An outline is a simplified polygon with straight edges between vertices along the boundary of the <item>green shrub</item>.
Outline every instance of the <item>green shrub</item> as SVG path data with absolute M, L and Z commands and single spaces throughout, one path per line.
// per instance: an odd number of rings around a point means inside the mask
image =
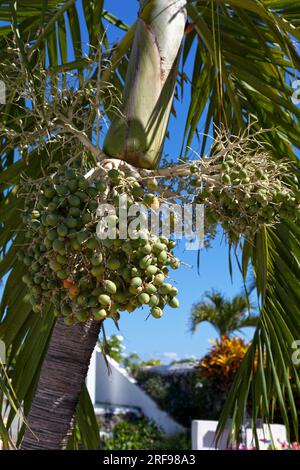
M 186 434 L 178 434 L 174 436 L 167 436 L 162 433 L 154 423 L 144 418 L 145 419 L 130 421 L 123 421 L 116 424 L 113 430 L 113 436 L 110 438 L 103 438 L 102 446 L 102 450 L 189 450 L 191 446 L 189 438 Z
M 201 379 L 197 375 L 196 370 L 188 373 L 181 373 L 162 375 L 158 374 L 154 371 L 142 369 L 136 374 L 136 378 L 140 386 L 150 395 L 160 408 L 171 414 L 173 418 L 185 427 L 190 427 L 191 420 L 196 419 L 200 419 L 205 411 L 205 398 L 202 391 Z

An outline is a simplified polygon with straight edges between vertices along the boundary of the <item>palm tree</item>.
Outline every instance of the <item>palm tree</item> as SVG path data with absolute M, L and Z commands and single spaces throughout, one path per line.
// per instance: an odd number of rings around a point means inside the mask
M 294 92 L 292 81 L 299 77 L 300 59 L 297 49 L 300 36 L 300 13 L 295 5 L 279 0 L 196 0 L 141 0 L 139 18 L 130 27 L 103 8 L 104 0 L 61 0 L 37 1 L 9 0 L 0 4 L 1 80 L 9 83 L 6 105 L 1 108 L 1 238 L 2 256 L 0 272 L 5 281 L 0 314 L 0 336 L 7 348 L 7 375 L 0 381 L 1 405 L 5 395 L 8 403 L 6 426 L 0 417 L 0 431 L 5 446 L 9 445 L 9 428 L 18 410 L 23 409 L 27 420 L 21 428 L 17 445 L 23 440 L 22 449 L 78 448 L 78 435 L 84 448 L 97 448 L 99 440 L 96 420 L 84 383 L 90 355 L 97 340 L 100 324 L 94 321 L 68 327 L 53 315 L 53 305 L 37 317 L 29 303 L 27 288 L 21 281 L 25 266 L 16 257 L 19 245 L 24 242 L 24 225 L 19 213 L 23 203 L 17 196 L 17 188 L 24 173 L 34 180 L 53 171 L 53 163 L 66 161 L 77 151 L 95 163 L 100 158 L 117 158 L 137 168 L 158 169 L 171 111 L 176 104 L 173 99 L 176 86 L 190 93 L 181 157 L 186 158 L 194 136 L 199 136 L 200 123 L 204 133 L 198 153 L 203 156 L 208 146 L 207 135 L 212 128 L 216 141 L 207 155 L 222 154 L 224 139 L 217 137 L 220 128 L 225 129 L 226 136 L 243 135 L 252 137 L 249 164 L 260 161 L 254 145 L 258 131 L 260 143 L 264 142 L 275 164 L 283 158 L 289 161 L 292 173 L 298 175 L 297 151 L 300 147 L 299 123 L 300 111 L 290 98 Z M 234 433 L 238 435 L 249 394 L 253 394 L 253 427 L 259 414 L 268 423 L 272 418 L 268 403 L 277 401 L 285 424 L 289 426 L 284 396 L 292 409 L 293 426 L 297 434 L 297 414 L 289 381 L 290 376 L 295 377 L 300 391 L 297 372 L 291 360 L 291 343 L 300 336 L 299 307 L 299 227 L 287 210 L 277 225 L 268 225 L 262 217 L 259 230 L 253 235 L 230 240 L 241 257 L 241 270 L 245 279 L 250 264 L 254 272 L 260 303 L 260 313 L 252 344 L 236 377 L 219 423 L 220 432 L 231 416 Z M 102 106 L 101 111 L 82 93 L 76 97 L 75 118 L 73 123 L 67 113 L 48 117 L 43 110 L 43 96 L 50 82 L 55 90 L 57 73 L 63 78 L 76 73 L 80 84 L 84 83 L 87 69 L 92 62 L 95 66 L 90 84 L 105 83 L 103 93 L 95 94 Z M 24 93 L 20 92 L 25 75 L 32 93 L 40 97 L 33 106 L 39 116 L 33 119 L 30 115 Z M 105 21 L 117 26 L 124 34 L 121 40 L 110 50 Z M 103 144 L 99 144 L 99 118 L 104 115 L 112 121 Z M 115 112 L 110 100 L 112 91 L 123 95 L 120 112 Z M 227 231 L 239 205 L 233 200 L 231 216 L 222 223 Z M 42 60 L 44 71 L 44 90 L 34 65 Z M 156 175 L 167 177 L 177 173 L 174 169 L 157 170 Z M 235 219 L 241 233 L 248 227 L 243 220 Z M 83 31 L 88 34 L 89 52 L 83 46 Z M 97 124 L 84 133 L 82 125 L 88 121 Z M 193 62 L 192 76 L 188 77 L 187 58 Z M 227 142 L 233 153 L 242 140 L 237 138 L 235 145 Z M 24 145 L 25 138 L 36 137 L 33 145 Z M 186 177 L 186 167 L 180 165 L 178 174 Z M 109 64 L 103 73 L 102 60 Z M 221 218 L 223 209 L 219 205 L 217 213 Z M 14 70 L 14 53 L 19 57 Z M 293 178 L 287 175 L 286 180 L 290 185 Z
M 213 290 L 212 292 L 206 292 L 202 300 L 194 305 L 191 312 L 191 332 L 194 334 L 200 324 L 205 321 L 211 323 L 217 331 L 220 338 L 223 336 L 229 336 L 233 332 L 249 326 L 256 327 L 258 318 L 251 313 L 252 307 L 244 296 L 240 295 L 234 296 L 231 301 L 227 299 L 218 291 Z

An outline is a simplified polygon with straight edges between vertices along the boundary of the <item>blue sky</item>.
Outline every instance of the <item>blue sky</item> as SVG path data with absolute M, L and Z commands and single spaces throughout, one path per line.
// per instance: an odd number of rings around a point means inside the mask
M 199 357 L 204 354 L 210 346 L 209 340 L 216 338 L 216 331 L 208 324 L 202 324 L 193 337 L 188 330 L 189 314 L 192 304 L 198 301 L 205 291 L 213 289 L 221 290 L 225 295 L 230 297 L 241 292 L 243 283 L 237 266 L 233 261 L 233 278 L 231 282 L 228 264 L 228 248 L 224 242 L 221 232 L 209 250 L 201 250 L 200 257 L 200 276 L 197 271 L 197 252 L 192 251 L 188 252 L 184 251 L 184 242 L 178 248 L 176 254 L 179 258 L 191 267 L 182 266 L 180 270 L 171 272 L 172 279 L 179 289 L 180 309 L 167 308 L 162 319 L 158 320 L 150 318 L 146 321 L 147 313 L 141 310 L 129 314 L 123 313 L 120 322 L 120 329 L 124 339 L 124 343 L 128 352 L 136 352 L 143 358 L 158 357 L 166 361 L 172 358 L 181 358 L 191 356 Z M 188 93 L 185 93 L 186 98 L 181 104 L 176 102 L 177 118 L 172 117 L 169 128 L 171 137 L 166 143 L 164 151 L 170 158 L 175 159 L 180 155 L 180 151 L 188 101 Z M 138 9 L 138 0 L 105 0 L 105 7 L 112 13 L 130 25 L 135 20 Z M 108 35 L 111 41 L 121 38 L 122 32 L 108 25 Z M 106 330 L 109 335 L 117 331 L 112 323 L 107 323 Z M 253 329 L 244 329 L 245 339 L 251 339 Z M 198 143 L 194 141 L 194 150 L 197 150 Z M 189 64 L 186 70 L 189 71 Z

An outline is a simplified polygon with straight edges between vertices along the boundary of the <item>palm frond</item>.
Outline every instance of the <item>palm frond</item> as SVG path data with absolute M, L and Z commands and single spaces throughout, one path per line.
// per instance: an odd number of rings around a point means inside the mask
M 291 2 L 243 0 L 215 1 L 207 2 L 199 0 L 188 4 L 188 14 L 195 27 L 192 37 L 188 39 L 187 52 L 192 51 L 190 42 L 196 43 L 189 110 L 186 123 L 183 148 L 190 146 L 195 134 L 208 133 L 213 124 L 225 126 L 229 133 L 245 127 L 252 121 L 254 131 L 260 128 L 268 129 L 261 137 L 269 145 L 274 159 L 288 158 L 294 162 L 294 175 L 299 175 L 297 152 L 300 146 L 299 120 L 300 110 L 292 101 L 293 90 L 292 82 L 300 77 L 300 60 L 298 48 L 300 36 L 300 12 Z M 297 417 L 295 413 L 295 392 L 292 396 L 287 377 L 292 376 L 299 394 L 297 372 L 291 360 L 291 342 L 300 337 L 299 320 L 299 231 L 297 225 L 283 219 L 281 224 L 274 229 L 267 228 L 258 233 L 254 240 L 243 240 L 241 268 L 245 281 L 249 266 L 253 267 L 261 308 L 261 314 L 251 348 L 245 359 L 231 391 L 219 425 L 219 431 L 223 430 L 227 420 L 232 418 L 236 438 L 245 412 L 248 396 L 251 395 L 253 425 L 255 430 L 257 417 L 270 422 L 272 417 L 271 403 L 276 402 L 280 409 L 282 418 L 287 426 L 291 424 L 296 433 Z M 204 134 L 201 144 L 201 155 L 206 150 L 207 140 Z M 292 411 L 288 419 L 287 407 Z

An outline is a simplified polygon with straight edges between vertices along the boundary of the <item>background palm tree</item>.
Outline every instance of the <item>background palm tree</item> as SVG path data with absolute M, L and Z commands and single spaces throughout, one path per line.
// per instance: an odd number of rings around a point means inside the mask
M 16 256 L 17 247 L 22 241 L 21 201 L 17 198 L 16 188 L 24 171 L 34 179 L 49 171 L 51 162 L 63 162 L 69 152 L 52 142 L 41 141 L 42 153 L 35 147 L 27 148 L 20 154 L 24 132 L 30 133 L 37 124 L 26 117 L 26 101 L 19 96 L 16 72 L 8 73 L 12 52 L 6 41 L 15 41 L 22 63 L 30 76 L 38 57 L 42 59 L 48 78 L 54 73 L 72 71 L 84 79 L 87 58 L 82 39 L 82 32 L 87 31 L 90 58 L 98 48 L 110 65 L 102 78 L 105 83 L 110 82 L 120 94 L 124 91 L 123 121 L 130 123 L 130 142 L 138 142 L 140 153 L 127 146 L 125 128 L 105 105 L 103 111 L 113 122 L 114 135 L 119 130 L 117 146 L 108 135 L 104 148 L 109 157 L 114 155 L 140 166 L 158 165 L 172 103 L 174 84 L 191 95 L 183 134 L 182 157 L 186 156 L 194 136 L 198 134 L 200 122 L 204 132 L 199 152 L 202 156 L 208 145 L 206 134 L 224 125 L 229 134 L 237 134 L 253 120 L 252 133 L 262 128 L 270 130 L 261 133 L 261 138 L 269 147 L 274 161 L 284 158 L 290 160 L 295 176 L 300 174 L 296 153 L 300 147 L 299 119 L 300 111 L 290 98 L 294 92 L 292 82 L 299 77 L 300 63 L 298 48 L 300 37 L 300 11 L 294 2 L 278 0 L 200 0 L 187 2 L 188 34 L 183 37 L 181 29 L 174 32 L 168 22 L 165 28 L 160 27 L 161 17 L 157 13 L 162 6 L 165 11 L 174 6 L 174 0 L 141 0 L 141 19 L 129 26 L 103 8 L 104 0 L 16 0 L 0 2 L 0 44 L 1 77 L 17 85 L 8 90 L 6 105 L 1 108 L 1 124 L 14 132 L 14 146 L 7 146 L 8 139 L 4 132 L 1 143 L 1 239 L 2 255 L 0 274 L 5 280 L 0 316 L 0 338 L 6 342 L 9 380 L 1 379 L 1 401 L 5 393 L 9 403 L 7 425 L 0 419 L 0 431 L 7 446 L 9 441 L 7 432 L 21 402 L 26 416 L 33 408 L 35 417 L 29 416 L 29 423 L 35 433 L 50 433 L 38 442 L 29 439 L 31 447 L 65 447 L 67 439 L 69 448 L 77 448 L 79 439 L 85 448 L 96 448 L 99 441 L 98 431 L 90 400 L 84 386 L 78 397 L 96 336 L 94 324 L 86 344 L 85 357 L 76 383 L 64 383 L 64 389 L 58 389 L 55 374 L 59 367 L 61 374 L 75 364 L 83 346 L 77 338 L 82 336 L 78 326 L 71 327 L 65 334 L 60 320 L 56 321 L 51 309 L 41 317 L 36 316 L 27 300 L 27 291 L 21 280 L 24 268 Z M 297 415 L 288 377 L 295 376 L 300 391 L 297 372 L 291 360 L 291 343 L 300 337 L 300 265 L 299 226 L 287 216 L 275 227 L 263 227 L 252 240 L 241 239 L 237 247 L 242 274 L 246 278 L 249 265 L 253 269 L 260 302 L 260 313 L 252 344 L 237 375 L 220 421 L 220 429 L 225 426 L 229 417 L 233 416 L 232 426 L 238 433 L 249 394 L 253 394 L 253 424 L 259 414 L 268 423 L 272 418 L 268 404 L 273 400 L 277 401 L 284 421 L 288 427 L 285 395 L 292 410 L 293 426 L 297 431 Z M 143 29 L 144 22 L 151 24 L 152 33 L 174 66 L 167 85 L 161 90 L 160 57 L 152 42 L 147 41 Z M 144 128 L 144 110 L 139 108 L 140 96 L 149 97 L 147 112 L 154 109 L 161 119 L 152 119 L 150 129 Z M 124 34 L 121 40 L 110 50 L 105 21 L 118 27 Z M 62 404 L 62 414 L 58 417 L 60 409 L 50 406 L 59 402 L 66 391 L 70 394 L 67 408 Z M 85 135 L 76 132 L 77 149 L 84 151 L 86 142 Z M 149 58 L 157 65 L 156 76 L 149 80 Z M 145 61 L 143 70 L 136 65 L 140 51 Z M 45 403 L 40 402 L 44 386 L 50 392 Z M 193 73 L 188 77 L 187 58 L 192 61 Z M 43 364 L 41 387 L 36 390 Z M 19 444 L 24 434 L 25 423 L 19 434 Z M 175 6 L 184 7 L 185 1 L 176 1 Z M 31 85 L 39 84 L 31 76 Z M 75 425 L 73 418 L 77 402 Z M 68 352 L 68 361 L 62 349 Z M 257 364 L 253 375 L 253 362 Z
M 238 331 L 245 327 L 253 326 L 254 327 L 257 325 L 258 317 L 252 314 L 253 306 L 249 304 L 247 300 L 244 296 L 240 295 L 235 296 L 230 300 L 224 297 L 221 292 L 214 290 L 211 292 L 206 292 L 204 295 L 202 300 L 194 305 L 191 312 L 190 327 L 193 334 L 202 322 L 209 322 L 217 331 L 221 339 L 222 335 L 230 336 L 234 331 Z

